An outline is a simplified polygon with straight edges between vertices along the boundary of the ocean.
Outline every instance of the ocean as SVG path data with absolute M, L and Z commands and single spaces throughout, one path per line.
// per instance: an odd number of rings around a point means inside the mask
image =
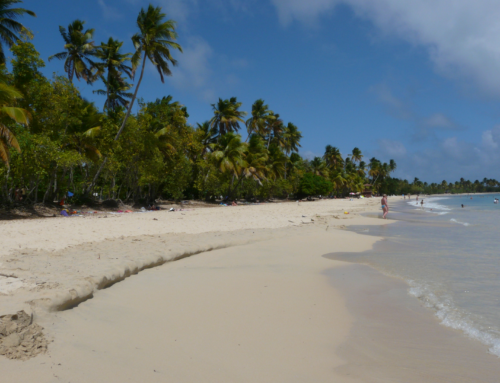
M 373 250 L 362 253 L 349 253 L 335 254 L 336 259 L 370 265 L 385 274 L 404 279 L 409 285 L 409 294 L 417 298 L 427 307 L 433 310 L 443 325 L 462 331 L 465 335 L 478 340 L 488 346 L 490 352 L 500 357 L 500 240 L 499 236 L 500 212 L 500 204 L 494 204 L 494 198 L 500 195 L 476 195 L 466 196 L 423 197 L 425 205 L 416 204 L 415 195 L 409 200 L 392 201 L 388 218 L 395 219 L 398 223 L 375 226 L 354 226 L 347 229 L 363 234 L 383 237 L 384 239 L 376 244 Z

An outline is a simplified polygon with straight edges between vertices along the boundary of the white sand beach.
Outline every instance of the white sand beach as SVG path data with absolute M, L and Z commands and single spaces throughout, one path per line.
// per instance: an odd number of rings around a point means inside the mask
M 379 200 L 331 200 L 298 204 L 291 203 L 195 210 L 175 213 L 161 212 L 125 215 L 106 219 L 74 218 L 4 222 L 3 236 L 10 247 L 2 249 L 0 274 L 20 282 L 0 295 L 1 316 L 23 310 L 33 317 L 33 325 L 41 326 L 29 334 L 43 352 L 31 349 L 22 357 L 23 339 L 9 340 L 10 358 L 0 356 L 0 370 L 7 381 L 70 382 L 307 382 L 400 382 L 404 375 L 398 367 L 409 349 L 413 351 L 405 382 L 468 381 L 453 379 L 469 365 L 440 368 L 441 363 L 427 363 L 423 355 L 443 356 L 453 348 L 460 358 L 475 360 L 486 354 L 483 347 L 440 325 L 429 311 L 404 294 L 404 285 L 379 274 L 372 275 L 349 271 L 348 264 L 323 257 L 327 253 L 368 251 L 378 239 L 345 231 L 346 224 L 380 225 L 392 222 L 360 216 L 362 212 L 379 211 Z M 385 335 L 395 324 L 382 315 L 389 307 L 399 319 L 418 312 L 423 324 L 407 338 L 402 330 L 386 342 L 376 335 L 380 328 Z M 478 382 L 487 382 L 495 375 L 496 357 L 480 364 L 488 374 L 472 374 Z M 428 334 L 454 340 L 437 349 Z M 386 291 L 398 291 L 395 302 Z M 350 285 L 341 281 L 349 274 Z M 377 366 L 376 374 L 370 374 L 372 366 Z

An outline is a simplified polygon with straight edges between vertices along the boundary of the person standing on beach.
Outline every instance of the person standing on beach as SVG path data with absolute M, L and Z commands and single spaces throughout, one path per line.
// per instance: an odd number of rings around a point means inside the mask
M 386 219 L 386 217 L 388 213 L 389 210 L 387 196 L 388 195 L 384 194 L 382 199 L 381 202 L 383 213 L 383 219 Z

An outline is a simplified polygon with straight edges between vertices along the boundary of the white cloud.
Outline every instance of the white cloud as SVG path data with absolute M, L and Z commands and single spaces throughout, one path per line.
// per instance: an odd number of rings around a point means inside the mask
M 182 43 L 183 47 L 183 53 L 178 55 L 178 66 L 171 69 L 173 75 L 170 79 L 171 83 L 178 89 L 182 91 L 194 94 L 206 102 L 213 103 L 221 96 L 234 89 L 240 84 L 240 79 L 233 71 L 233 69 L 240 69 L 227 59 L 216 54 L 210 44 L 200 37 L 191 37 Z
M 197 0 L 160 0 L 158 2 L 161 7 L 163 12 L 167 14 L 167 17 L 181 23 L 185 22 L 188 18 L 194 11 L 197 7 Z
M 397 118 L 405 120 L 412 118 L 412 113 L 409 106 L 401 99 L 393 94 L 391 90 L 385 83 L 381 83 L 371 87 L 370 92 L 374 94 L 378 102 L 385 106 L 390 114 Z
M 204 40 L 200 38 L 192 38 L 184 45 L 183 54 L 178 58 L 179 66 L 172 69 L 173 75 L 171 78 L 172 83 L 179 89 L 184 90 L 189 90 L 198 92 L 201 97 L 208 101 L 213 101 L 215 96 L 212 89 L 213 84 L 211 80 L 214 75 L 210 65 L 211 58 L 213 57 L 213 50 L 209 44 Z
M 436 113 L 423 120 L 423 125 L 430 128 L 455 129 L 458 125 L 452 121 L 452 120 L 442 113 Z
M 103 1 L 105 0 L 98 0 L 98 4 L 100 7 L 104 18 L 109 19 L 116 19 L 121 17 L 121 15 L 117 10 L 117 9 L 108 5 Z
M 384 157 L 397 159 L 402 158 L 406 156 L 407 152 L 406 148 L 403 143 L 397 141 L 385 139 L 380 139 L 378 143 L 380 150 L 380 152 Z
M 295 19 L 308 24 L 312 24 L 316 20 L 318 16 L 326 11 L 333 10 L 339 2 L 338 0 L 311 0 L 307 1 L 299 0 L 270 0 L 276 6 L 280 22 L 284 25 L 288 25 Z
M 435 148 L 431 148 L 418 152 L 405 152 L 401 149 L 401 157 L 396 155 L 399 146 L 397 142 L 379 142 L 379 149 L 372 154 L 386 162 L 393 156 L 398 165 L 395 176 L 410 179 L 417 177 L 428 182 L 439 182 L 445 178 L 448 182 L 454 181 L 462 177 L 472 180 L 487 178 L 498 178 L 498 165 L 500 161 L 500 125 L 478 134 L 483 139 L 476 144 L 459 140 L 456 136 L 442 139 Z
M 439 72 L 445 76 L 471 79 L 482 90 L 488 93 L 500 94 L 500 26 L 500 1 L 496 0 L 416 0 L 412 1 L 394 0 L 308 0 L 270 0 L 277 8 L 279 19 L 284 26 L 295 20 L 310 24 L 329 11 L 333 11 L 338 4 L 348 4 L 359 17 L 372 21 L 381 33 L 388 36 L 395 37 L 413 44 L 427 47 L 430 58 Z
M 500 144 L 500 126 L 497 126 L 492 129 L 484 132 L 483 131 L 482 138 L 482 143 L 485 148 L 493 150 L 499 148 Z

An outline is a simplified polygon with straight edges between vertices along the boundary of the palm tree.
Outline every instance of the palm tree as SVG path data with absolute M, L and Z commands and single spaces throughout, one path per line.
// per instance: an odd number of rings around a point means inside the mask
M 380 175 L 382 170 L 381 167 L 382 166 L 380 161 L 374 157 L 370 159 L 369 168 L 368 174 L 372 177 L 372 184 L 373 186 L 375 182 Z
M 314 174 L 319 176 L 326 177 L 328 173 L 327 170 L 326 164 L 321 157 L 315 157 L 310 163 L 311 170 Z
M 242 103 L 237 101 L 237 97 L 233 97 L 226 101 L 219 98 L 218 104 L 211 104 L 214 112 L 214 117 L 210 121 L 210 126 L 218 131 L 219 137 L 229 132 L 236 132 L 240 129 L 239 122 L 244 123 L 243 118 L 247 113 L 237 110 L 241 107 Z
M 97 56 L 97 51 L 92 40 L 95 29 L 88 29 L 84 31 L 84 27 L 85 21 L 75 20 L 69 25 L 67 30 L 61 26 L 59 27 L 60 33 L 65 42 L 64 48 L 66 51 L 58 53 L 49 57 L 49 62 L 54 58 L 61 60 L 65 60 L 64 69 L 72 83 L 74 75 L 79 81 L 81 77 L 88 83 L 93 83 L 102 69 L 98 64 L 94 62 L 91 58 Z M 98 74 L 93 72 L 97 70 Z
M 291 152 L 298 152 L 298 147 L 301 147 L 300 140 L 302 137 L 301 133 L 296 126 L 292 123 L 288 123 L 284 130 L 283 138 L 284 142 L 284 149 L 287 156 L 290 156 Z M 287 179 L 287 161 L 285 161 L 285 169 L 284 178 Z
M 238 182 L 233 190 L 236 190 L 244 177 L 247 178 L 252 178 L 262 186 L 262 180 L 266 179 L 266 173 L 268 170 L 267 164 L 268 158 L 268 153 L 263 140 L 259 135 L 253 135 L 248 142 L 245 153 L 245 165 L 242 169 Z
M 268 158 L 269 156 L 268 163 L 268 174 L 275 180 L 278 178 L 283 176 L 285 168 L 286 160 L 286 156 L 283 152 L 277 145 L 274 144 L 270 146 L 269 151 Z
M 119 76 L 112 76 L 107 79 L 102 76 L 101 75 L 101 79 L 105 85 L 106 89 L 104 90 L 101 89 L 93 91 L 93 93 L 106 96 L 106 100 L 104 106 L 105 109 L 116 110 L 116 108 L 120 106 L 124 107 L 128 106 L 133 94 L 127 91 L 131 89 L 131 84 L 129 84 L 122 78 L 118 75 Z
M 202 146 L 201 158 L 203 158 L 210 148 L 210 145 L 216 143 L 217 139 L 217 133 L 216 129 L 212 128 L 209 121 L 205 121 L 205 122 L 201 124 L 197 123 L 196 131 L 198 139 Z
M 344 188 L 347 182 L 348 182 L 347 177 L 343 169 L 342 169 L 334 171 L 331 177 L 332 183 L 333 183 L 336 190 L 338 191 Z
M 302 135 L 298 128 L 292 123 L 288 123 L 284 131 L 284 142 L 285 144 L 284 149 L 288 156 L 292 152 L 298 152 L 298 148 L 301 147 L 300 142 L 301 137 L 302 139 Z
M 359 148 L 355 147 L 352 151 L 351 158 L 353 162 L 361 162 L 361 161 L 363 157 L 361 150 Z
M 132 65 L 132 75 L 134 75 L 142 58 L 142 67 L 140 76 L 133 95 L 128 107 L 125 117 L 114 139 L 117 142 L 125 126 L 137 96 L 138 91 L 143 78 L 146 61 L 147 58 L 152 63 L 158 72 L 163 84 L 165 75 L 170 76 L 171 72 L 169 66 L 169 61 L 173 66 L 177 65 L 177 61 L 171 55 L 170 48 L 176 49 L 182 52 L 181 46 L 175 42 L 177 35 L 175 31 L 176 26 L 176 22 L 172 20 L 165 20 L 166 14 L 162 13 L 161 7 L 154 7 L 151 3 L 146 11 L 142 8 L 137 18 L 137 26 L 141 32 L 135 34 L 132 38 L 136 51 L 132 57 L 131 61 Z M 87 191 L 88 192 L 93 188 L 103 168 L 107 161 L 107 156 L 103 161 Z
M 19 39 L 16 33 L 25 33 L 29 31 L 20 23 L 16 19 L 26 14 L 36 17 L 35 12 L 21 8 L 9 8 L 15 4 L 22 3 L 22 0 L 0 0 L 0 64 L 5 64 L 5 52 L 2 43 L 5 43 L 10 49 Z
M 257 99 L 252 106 L 251 116 L 246 122 L 248 136 L 246 140 L 247 142 L 249 138 L 253 133 L 258 133 L 265 137 L 267 126 L 270 121 L 270 113 L 272 113 L 267 104 L 264 103 L 263 99 Z
M 123 43 L 110 37 L 107 43 L 102 43 L 96 50 L 96 56 L 102 60 L 102 68 L 107 70 L 107 75 L 106 80 L 101 77 L 106 87 L 106 100 L 105 107 L 109 107 L 110 102 L 109 101 L 110 87 L 114 82 L 114 89 L 128 87 L 127 91 L 132 87 L 123 80 L 122 73 L 125 73 L 130 79 L 132 76 L 132 68 L 125 63 L 131 59 L 132 54 L 128 53 L 124 54 L 120 52 Z M 118 85 L 122 82 L 122 86 Z
M 365 177 L 366 167 L 366 163 L 364 161 L 360 161 L 358 167 L 358 173 L 361 177 Z
M 102 113 L 99 113 L 93 102 L 89 102 L 84 99 L 83 106 L 82 116 L 76 124 L 69 125 L 66 130 L 67 136 L 64 141 L 64 146 L 76 150 L 79 154 L 88 158 L 96 162 L 101 157 L 101 153 L 95 145 L 93 140 L 100 135 L 103 117 Z
M 280 147 L 284 147 L 284 138 L 283 134 L 285 129 L 283 122 L 280 118 L 279 114 L 274 114 L 274 112 L 270 112 L 268 117 L 267 130 L 267 148 L 269 149 L 272 140 L 274 144 Z
M 341 154 L 339 149 L 330 145 L 326 145 L 325 152 L 323 158 L 325 161 L 327 166 L 336 169 L 337 169 L 344 166 L 344 161 Z
M 162 13 L 162 7 L 154 7 L 151 3 L 146 11 L 142 8 L 137 18 L 137 22 L 140 32 L 135 34 L 132 38 L 136 51 L 132 57 L 132 66 L 133 70 L 132 75 L 136 72 L 142 57 L 142 66 L 141 73 L 126 115 L 118 132 L 115 138 L 117 141 L 124 128 L 136 98 L 144 73 L 147 58 L 154 65 L 160 76 L 161 82 L 164 83 L 164 76 L 170 76 L 171 72 L 169 66 L 169 61 L 173 66 L 177 66 L 177 62 L 171 55 L 170 48 L 176 49 L 182 52 L 181 46 L 174 41 L 177 39 L 177 33 L 175 32 L 176 22 L 172 20 L 164 20 L 166 14 Z
M 389 169 L 391 173 L 395 171 L 397 167 L 397 164 L 396 163 L 392 158 L 389 163 Z
M 234 177 L 237 177 L 247 165 L 245 158 L 246 144 L 241 142 L 241 137 L 233 132 L 229 132 L 219 138 L 218 142 L 211 145 L 212 152 L 210 156 L 212 160 L 222 173 L 227 173 L 233 176 L 233 181 L 232 181 L 228 191 L 229 196 L 231 193 L 231 188 L 234 181 Z
M 0 75 L 0 117 L 7 117 L 20 124 L 28 125 L 30 117 L 29 112 L 21 108 L 10 106 L 15 104 L 16 100 L 23 97 L 22 93 L 12 86 L 5 83 L 5 75 Z M 10 158 L 9 147 L 12 147 L 20 153 L 21 149 L 16 138 L 9 128 L 2 123 L 0 123 L 0 157 L 6 166 L 9 168 L 9 160 Z M 0 72 L 3 72 L 3 68 L 0 67 Z

